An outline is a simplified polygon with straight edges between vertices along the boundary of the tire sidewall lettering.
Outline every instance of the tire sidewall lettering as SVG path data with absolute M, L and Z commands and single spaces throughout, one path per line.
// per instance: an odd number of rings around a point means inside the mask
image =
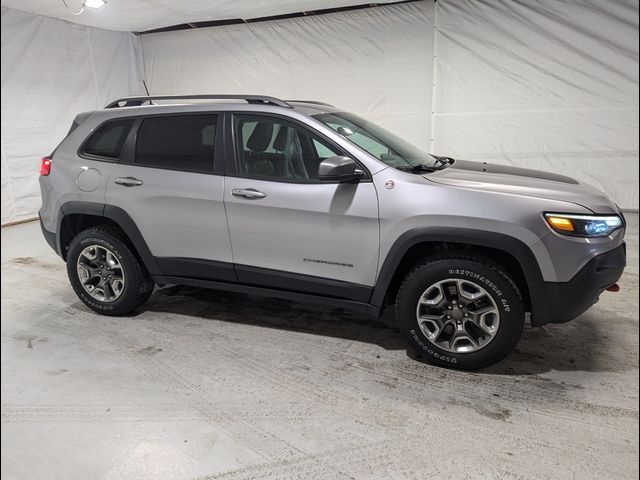
M 438 359 L 455 365 L 458 361 L 455 357 L 448 355 L 443 355 L 437 352 L 436 352 L 421 340 L 416 331 L 413 329 L 409 331 L 413 338 L 421 349 L 426 353 L 431 356 Z
M 499 304 L 505 312 L 511 312 L 511 307 L 507 298 L 505 298 L 503 292 L 498 285 L 484 275 L 465 269 L 450 268 L 447 272 L 451 275 L 454 275 L 469 279 L 481 284 L 489 289 L 497 298 Z
M 106 247 L 115 254 L 118 260 L 123 261 L 125 258 L 118 249 L 117 247 L 106 241 L 101 239 L 95 238 L 86 238 L 79 241 L 79 244 L 84 248 L 92 244 L 100 245 Z

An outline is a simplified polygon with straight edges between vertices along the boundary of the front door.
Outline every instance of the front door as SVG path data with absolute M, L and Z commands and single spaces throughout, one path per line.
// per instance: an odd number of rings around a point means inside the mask
M 366 302 L 374 284 L 378 259 L 379 231 L 377 198 L 374 186 L 366 174 L 360 183 L 321 183 L 318 179 L 318 165 L 324 158 L 346 154 L 327 139 L 301 125 L 276 116 L 252 114 L 236 114 L 233 118 L 235 146 L 235 172 L 226 174 L 224 197 L 238 280 L 243 283 L 340 297 Z

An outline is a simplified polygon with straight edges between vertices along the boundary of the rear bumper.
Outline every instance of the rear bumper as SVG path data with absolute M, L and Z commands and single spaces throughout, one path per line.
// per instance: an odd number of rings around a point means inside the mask
M 59 255 L 59 252 L 57 248 L 57 240 L 55 232 L 51 232 L 49 231 L 45 228 L 41 218 L 40 217 L 39 221 L 43 235 L 48 245 Z
M 549 323 L 562 323 L 572 320 L 587 310 L 598 301 L 600 294 L 607 288 L 618 281 L 626 265 L 626 244 L 624 243 L 615 249 L 595 257 L 591 260 L 568 282 L 561 283 L 545 282 L 547 302 L 548 317 Z

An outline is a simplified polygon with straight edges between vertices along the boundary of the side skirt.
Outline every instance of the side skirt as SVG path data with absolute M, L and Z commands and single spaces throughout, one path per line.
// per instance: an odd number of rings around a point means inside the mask
M 323 296 L 281 290 L 247 285 L 186 277 L 170 276 L 161 275 L 152 277 L 157 284 L 166 284 L 185 285 L 197 287 L 242 293 L 261 296 L 281 298 L 296 301 L 303 303 L 311 303 L 323 305 L 328 305 L 348 309 L 376 317 L 380 317 L 381 309 L 377 307 L 367 303 Z

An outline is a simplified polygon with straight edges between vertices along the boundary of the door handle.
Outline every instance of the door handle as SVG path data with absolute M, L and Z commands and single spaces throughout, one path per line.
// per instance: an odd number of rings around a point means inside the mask
M 266 197 L 266 194 L 255 189 L 251 188 L 245 189 L 233 189 L 231 193 L 234 196 L 243 198 L 248 199 L 261 199 Z
M 143 181 L 133 177 L 119 177 L 115 179 L 115 183 L 121 185 L 128 187 L 139 186 L 143 184 Z

